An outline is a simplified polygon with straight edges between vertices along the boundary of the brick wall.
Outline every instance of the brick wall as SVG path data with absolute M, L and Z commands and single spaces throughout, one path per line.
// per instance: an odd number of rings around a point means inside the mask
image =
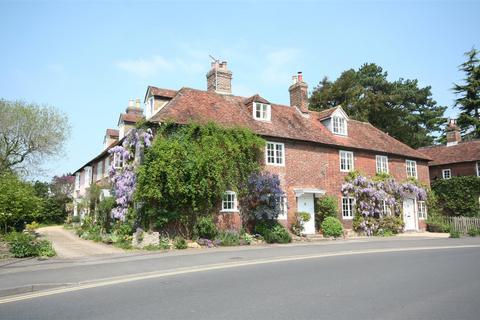
M 297 210 L 296 198 L 294 191 L 295 188 L 313 188 L 325 190 L 327 195 L 332 195 L 338 198 L 338 205 L 341 209 L 341 186 L 344 182 L 345 177 L 348 173 L 340 171 L 339 149 L 332 148 L 304 142 L 286 141 L 271 139 L 267 141 L 278 142 L 284 142 L 286 151 L 285 158 L 285 167 L 266 165 L 265 169 L 273 173 L 277 173 L 281 179 L 282 187 L 287 194 L 288 206 L 288 225 L 294 222 L 295 217 L 294 215 Z M 354 168 L 370 177 L 376 175 L 376 153 L 364 151 L 349 150 L 354 152 Z M 402 181 L 407 179 L 405 160 L 407 159 L 397 156 L 388 155 L 389 172 L 397 181 Z M 429 184 L 429 173 L 426 161 L 421 161 L 417 160 L 417 167 L 418 179 L 425 184 Z M 351 228 L 351 220 L 343 220 L 344 224 L 346 228 Z
M 471 176 L 477 174 L 476 169 L 476 161 L 472 162 L 466 162 L 450 164 L 435 166 L 429 166 L 430 176 L 431 180 L 433 181 L 437 179 L 442 179 L 442 169 L 451 169 L 451 176 Z

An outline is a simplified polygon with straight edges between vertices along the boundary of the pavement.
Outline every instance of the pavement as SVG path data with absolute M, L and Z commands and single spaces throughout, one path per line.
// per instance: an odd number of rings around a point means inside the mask
M 47 226 L 49 227 L 38 228 L 37 232 L 49 239 L 52 243 L 55 250 L 59 258 L 76 258 L 119 253 L 123 253 L 124 250 L 105 244 L 81 239 L 70 230 L 65 229 L 63 226 Z
M 480 261 L 480 238 L 449 239 L 437 238 L 387 238 L 365 240 L 333 241 L 262 247 L 243 247 L 194 250 L 76 259 L 61 259 L 33 265 L 13 265 L 0 269 L 0 289 L 16 283 L 46 283 L 70 281 L 71 285 L 30 293 L 0 298 L 0 319 L 221 319 L 459 319 L 477 319 L 480 312 L 480 280 L 477 275 Z

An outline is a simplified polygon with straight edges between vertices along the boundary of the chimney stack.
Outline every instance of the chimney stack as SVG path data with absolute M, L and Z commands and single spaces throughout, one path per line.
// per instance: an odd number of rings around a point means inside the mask
M 138 97 L 135 101 L 132 99 L 129 100 L 128 106 L 126 109 L 126 113 L 129 114 L 137 114 L 142 115 L 143 113 L 143 111 L 141 107 L 140 100 Z
M 302 72 L 299 72 L 291 78 L 293 83 L 289 88 L 290 98 L 290 105 L 298 107 L 303 113 L 308 113 L 308 84 L 303 81 L 303 77 Z
M 447 146 L 451 146 L 456 145 L 460 142 L 461 142 L 461 138 L 460 129 L 457 125 L 457 120 L 455 119 L 450 119 L 446 129 Z
M 210 71 L 206 74 L 207 82 L 207 91 L 210 91 L 222 94 L 232 94 L 231 86 L 232 76 L 232 72 L 227 69 L 227 62 L 225 61 L 221 62 L 217 60 L 212 62 Z

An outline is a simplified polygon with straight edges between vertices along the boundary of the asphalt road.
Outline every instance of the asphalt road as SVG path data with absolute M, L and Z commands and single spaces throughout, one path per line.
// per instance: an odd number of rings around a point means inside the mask
M 480 319 L 480 279 L 478 275 L 480 256 L 479 242 L 443 241 L 418 243 L 417 247 L 410 242 L 398 242 L 394 247 L 382 243 L 365 248 L 352 244 L 349 250 L 328 251 L 325 255 L 305 254 L 305 247 L 291 247 L 281 254 L 267 259 L 246 259 L 247 263 L 243 265 L 240 257 L 234 267 L 215 263 L 216 268 L 209 269 L 210 263 L 202 270 L 174 273 L 146 279 L 140 277 L 123 282 L 106 284 L 43 296 L 32 296 L 28 298 L 7 302 L 0 300 L 0 319 L 217 319 L 444 319 L 449 320 Z M 248 256 L 245 252 L 240 255 L 236 252 L 237 256 Z M 113 271 L 115 264 L 109 264 Z M 437 245 L 437 249 L 428 249 Z M 294 254 L 301 251 L 301 256 Z

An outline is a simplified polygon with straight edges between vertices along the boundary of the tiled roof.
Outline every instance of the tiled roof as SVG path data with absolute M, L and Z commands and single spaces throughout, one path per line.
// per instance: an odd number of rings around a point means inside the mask
M 457 145 L 449 146 L 444 145 L 440 146 L 423 147 L 417 150 L 421 152 L 434 160 L 429 163 L 429 165 L 440 165 L 454 163 L 477 161 L 480 161 L 480 140 L 474 140 L 457 143 Z
M 182 88 L 169 103 L 150 119 L 150 121 L 157 122 L 171 121 L 182 124 L 193 122 L 205 123 L 212 121 L 228 127 L 240 126 L 249 128 L 254 132 L 262 136 L 283 138 L 313 142 L 344 148 L 350 148 L 368 150 L 388 154 L 394 154 L 412 158 L 430 160 L 427 156 L 413 149 L 367 123 L 352 120 L 348 121 L 348 137 L 334 135 L 319 121 L 320 117 L 325 118 L 325 113 L 311 111 L 307 117 L 295 107 L 276 104 L 271 104 L 271 122 L 256 121 L 252 118 L 251 111 L 244 101 L 249 98 L 229 95 L 223 95 L 212 92 L 204 91 L 188 88 Z
M 144 118 L 143 115 L 139 114 L 131 113 L 124 113 L 120 115 L 119 123 L 120 121 L 125 122 L 137 123 Z
M 255 101 L 256 102 L 264 103 L 266 104 L 270 104 L 270 102 L 259 95 L 257 94 L 254 95 L 250 97 L 244 99 L 244 103 L 245 105 L 249 105 Z
M 118 137 L 119 135 L 119 130 L 113 129 L 107 129 L 106 131 L 106 135 L 110 137 Z
M 177 91 L 175 90 L 160 88 L 152 86 L 149 86 L 151 94 L 155 96 L 159 96 L 163 97 L 172 98 L 176 95 Z
M 337 109 L 337 107 L 332 107 L 334 108 L 331 108 L 317 112 L 319 121 L 320 120 L 323 120 L 329 118 Z

